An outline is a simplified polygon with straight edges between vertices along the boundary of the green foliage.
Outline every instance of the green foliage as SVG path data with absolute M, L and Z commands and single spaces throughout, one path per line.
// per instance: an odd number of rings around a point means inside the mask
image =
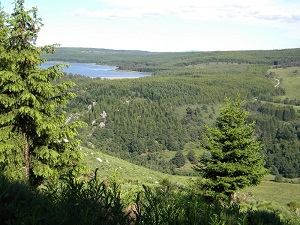
M 259 95 L 274 95 L 274 85 L 264 76 L 268 67 L 260 65 L 235 64 L 233 66 L 222 63 L 214 64 L 183 67 L 174 68 L 175 73 L 166 71 L 159 75 L 140 79 L 106 80 L 85 78 L 81 76 L 65 76 L 65 81 L 72 81 L 78 83 L 74 90 L 78 96 L 68 104 L 69 113 L 76 115 L 89 124 L 88 128 L 80 129 L 80 137 L 84 144 L 91 143 L 98 149 L 105 152 L 144 166 L 166 172 L 173 171 L 169 163 L 160 162 L 152 154 L 164 150 L 181 151 L 187 143 L 203 139 L 204 124 L 212 124 L 211 113 L 214 117 L 215 110 L 207 104 L 218 103 L 224 98 L 224 91 L 230 96 L 235 96 L 236 91 L 242 93 L 243 98 L 249 98 Z M 100 115 L 104 111 L 107 115 L 106 119 Z
M 228 204 L 217 202 L 209 203 L 205 202 L 203 196 L 189 189 L 179 189 L 171 190 L 167 188 L 157 188 L 155 189 L 144 186 L 144 190 L 138 196 L 136 203 L 136 208 L 135 212 L 136 216 L 136 224 L 187 224 L 191 225 L 222 224 L 238 225 L 243 224 L 243 225 L 258 224 L 270 225 L 277 224 L 297 224 L 299 221 L 296 217 L 295 220 L 286 218 L 281 218 L 280 214 L 274 210 L 270 209 L 266 209 L 252 210 L 253 209 L 242 210 L 238 204 Z
M 289 105 L 299 105 L 298 92 L 300 49 L 289 49 L 265 51 L 244 51 L 176 53 L 159 53 L 136 51 L 118 51 L 105 49 L 81 48 L 58 48 L 56 54 L 44 56 L 51 60 L 75 62 L 91 62 L 102 64 L 118 66 L 119 69 L 152 72 L 153 76 L 141 79 L 114 81 L 100 81 L 96 79 L 73 78 L 79 84 L 87 84 L 81 86 L 78 97 L 70 106 L 72 112 L 84 111 L 88 105 L 98 101 L 96 96 L 105 96 L 105 101 L 99 101 L 99 105 L 112 104 L 119 105 L 118 100 L 139 98 L 147 101 L 156 102 L 163 107 L 161 111 L 155 115 L 154 123 L 132 123 L 132 127 L 138 127 L 138 129 L 131 129 L 126 122 L 130 117 L 124 117 L 123 113 L 119 113 L 120 119 L 115 118 L 114 122 L 121 120 L 123 128 L 118 130 L 112 128 L 102 132 L 110 138 L 99 139 L 100 133 L 92 139 L 87 138 L 83 139 L 93 143 L 96 147 L 127 159 L 134 159 L 135 163 L 141 164 L 164 171 L 171 171 L 163 167 L 152 156 L 149 164 L 145 155 L 167 149 L 177 151 L 190 141 L 203 140 L 203 125 L 211 123 L 218 115 L 209 106 L 220 103 L 224 98 L 224 93 L 229 97 L 233 97 L 239 92 L 242 99 L 249 100 L 254 99 L 272 102 L 284 103 L 286 106 L 278 106 L 274 109 L 266 105 L 258 109 L 251 110 L 251 119 L 256 121 L 255 134 L 262 143 L 267 167 L 275 165 L 284 177 L 294 177 L 299 176 L 299 143 L 300 138 L 299 119 L 297 108 Z M 174 127 L 164 128 L 171 124 L 179 121 L 183 124 L 179 131 Z M 277 135 L 266 131 L 268 127 L 279 131 Z M 127 127 L 131 130 L 132 136 L 123 134 Z M 178 118 L 166 119 L 164 115 L 172 116 L 176 114 Z M 183 109 L 188 109 L 185 115 L 177 112 Z M 98 91 L 93 90 L 106 85 L 108 87 Z M 138 130 L 143 134 L 142 138 L 135 134 Z M 93 114 L 89 114 L 84 121 L 89 121 Z M 158 136 L 150 134 L 158 134 L 161 128 L 163 135 Z M 184 138 L 176 136 L 180 132 L 184 134 Z M 275 78 L 280 80 L 280 85 L 276 87 L 277 82 Z M 136 111 L 143 110 L 143 103 Z M 285 121 L 284 126 L 276 121 Z M 122 139 L 117 140 L 116 136 L 122 136 Z M 296 134 L 298 139 L 290 138 Z M 257 111 L 265 116 L 257 115 Z M 145 157 L 137 157 L 141 153 Z M 146 132 L 144 126 L 150 129 Z M 141 116 L 137 112 L 134 116 Z M 128 152 L 135 152 L 129 156 Z M 86 134 L 92 134 L 86 130 Z M 199 106 L 208 105 L 203 108 Z
M 142 190 L 137 194 L 133 204 L 126 206 L 120 193 L 124 191 L 114 178 L 102 181 L 95 176 L 88 181 L 77 180 L 72 177 L 66 177 L 63 183 L 48 183 L 47 187 L 40 191 L 22 182 L 11 182 L 0 176 L 0 198 L 1 202 L 0 209 L 0 218 L 1 224 L 56 224 L 60 225 L 71 224 L 88 224 L 92 225 L 101 224 L 176 224 L 180 225 L 187 224 L 191 225 L 222 224 L 238 225 L 263 224 L 269 225 L 278 224 L 299 224 L 299 218 L 293 216 L 287 217 L 284 216 L 274 209 L 270 208 L 249 208 L 243 211 L 238 204 L 220 204 L 220 202 L 208 203 L 204 201 L 204 197 L 198 192 L 198 188 L 191 183 L 187 188 L 179 188 L 167 182 L 168 186 L 162 186 L 155 188 L 144 186 Z M 290 202 L 289 206 L 292 210 L 296 211 L 299 206 L 298 202 Z
M 267 169 L 274 164 L 284 177 L 299 177 L 299 144 L 300 136 L 299 115 L 296 107 L 287 104 L 281 105 L 272 103 L 288 90 L 275 86 L 274 77 L 268 72 L 270 67 L 262 64 L 267 62 L 272 64 L 271 56 L 278 62 L 284 62 L 284 58 L 280 59 L 280 54 L 286 55 L 291 54 L 286 59 L 297 62 L 299 49 L 274 51 L 261 51 L 206 53 L 197 54 L 181 53 L 163 53 L 129 52 L 121 51 L 117 52 L 95 49 L 58 49 L 58 54 L 52 55 L 53 59 L 67 60 L 69 56 L 78 62 L 92 60 L 103 60 L 106 64 L 121 65 L 125 68 L 143 68 L 155 71 L 154 75 L 150 77 L 137 79 L 107 80 L 85 78 L 81 76 L 65 76 L 65 80 L 78 83 L 74 90 L 78 96 L 68 104 L 68 112 L 78 116 L 90 125 L 86 128 L 80 130 L 80 137 L 84 144 L 91 142 L 97 149 L 147 167 L 165 172 L 172 172 L 172 166 L 153 154 L 166 149 L 174 151 L 182 150 L 188 142 L 200 140 L 204 143 L 204 125 L 211 125 L 220 112 L 211 107 L 221 102 L 224 98 L 224 93 L 229 97 L 234 97 L 237 93 L 241 93 L 241 98 L 254 104 L 250 107 L 244 106 L 250 113 L 250 121 L 256 121 L 255 135 L 262 143 Z M 105 120 L 99 115 L 105 110 L 108 115 L 105 121 L 105 127 L 99 128 L 99 124 Z M 244 59 L 244 63 L 238 63 L 238 56 Z M 288 103 L 298 104 L 294 99 L 290 99 Z M 260 65 L 245 62 L 253 62 L 255 58 Z M 212 60 L 204 63 L 206 57 Z M 293 73 L 294 69 L 291 74 L 295 77 L 298 73 Z M 93 105 L 91 111 L 87 108 Z M 271 101 L 267 105 L 265 101 Z M 145 68 L 141 64 L 145 63 Z M 94 125 L 90 124 L 95 121 Z
M 75 175 L 83 171 L 83 168 L 79 166 L 79 161 L 82 157 L 81 153 L 77 150 L 79 142 L 74 138 L 77 134 L 77 127 L 82 126 L 82 122 L 66 123 L 65 114 L 63 110 L 66 104 L 75 95 L 67 90 L 75 85 L 71 82 L 57 82 L 63 75 L 58 66 L 54 66 L 48 69 L 40 69 L 39 66 L 44 60 L 40 59 L 40 54 L 52 51 L 55 46 L 46 46 L 42 48 L 35 47 L 35 41 L 41 26 L 42 26 L 41 19 L 37 17 L 37 9 L 33 8 L 28 11 L 25 10 L 24 1 L 18 0 L 15 4 L 14 12 L 10 15 L 1 12 L 1 17 L 0 26 L 4 28 L 1 32 L 0 59 L 0 138 L 1 142 L 0 147 L 1 156 L 0 161 L 1 170 L 4 174 L 14 178 L 24 177 L 29 180 L 32 184 L 37 185 L 41 183 L 43 179 L 51 177 L 59 177 L 72 171 Z
M 187 159 L 193 164 L 196 164 L 198 161 L 195 155 L 195 152 L 192 150 L 190 150 L 187 155 Z
M 172 163 L 178 167 L 178 168 L 184 166 L 185 164 L 185 157 L 182 152 L 183 151 L 177 151 L 174 157 L 175 158 L 173 158 L 169 161 Z
M 0 177 L 0 197 L 1 201 L 0 210 L 0 224 L 55 224 L 62 225 L 69 224 L 89 224 L 93 225 L 100 224 L 129 224 L 130 221 L 126 213 L 124 213 L 124 206 L 120 194 L 120 187 L 115 180 L 111 179 L 108 181 L 101 181 L 95 176 L 87 182 L 83 180 L 76 180 L 72 175 L 67 177 L 63 183 L 56 183 L 48 184 L 46 190 L 45 188 L 40 192 L 23 182 L 10 182 L 2 177 Z
M 298 135 L 298 131 L 300 126 L 297 112 L 293 106 L 285 106 L 277 104 L 273 104 L 257 101 L 252 102 L 248 102 L 246 108 L 253 111 L 250 116 L 251 120 L 256 121 L 256 135 L 260 141 L 264 143 L 263 150 L 265 154 L 266 166 L 268 168 L 276 167 L 279 173 L 285 177 L 289 178 L 298 177 L 300 174 L 300 144 Z M 284 115 L 290 115 L 287 117 Z
M 277 182 L 283 182 L 283 178 L 281 174 L 279 174 L 279 173 L 275 175 L 275 179 L 273 179 Z
M 125 207 L 123 204 L 121 197 L 121 191 L 120 186 L 114 178 L 108 180 L 100 181 L 97 175 L 97 170 L 96 170 L 93 178 L 88 181 L 75 179 L 71 176 L 67 176 L 65 181 L 58 186 L 56 185 L 52 186 L 48 184 L 46 191 L 48 197 L 54 205 L 54 218 L 58 220 L 60 218 L 59 224 L 128 224 L 127 216 L 123 211 Z
M 211 153 L 211 158 L 208 160 L 202 157 L 199 164 L 197 165 L 197 169 L 201 171 L 204 179 L 202 185 L 208 197 L 215 197 L 226 200 L 231 200 L 233 194 L 239 189 L 249 186 L 259 184 L 265 172 L 262 153 L 262 147 L 260 143 L 252 139 L 254 131 L 253 127 L 255 123 L 247 124 L 247 112 L 241 109 L 242 101 L 238 99 L 234 102 L 228 99 L 227 98 L 225 107 L 221 107 L 221 112 L 216 122 L 216 127 L 212 128 L 207 128 L 208 133 L 207 137 L 209 144 L 209 149 Z

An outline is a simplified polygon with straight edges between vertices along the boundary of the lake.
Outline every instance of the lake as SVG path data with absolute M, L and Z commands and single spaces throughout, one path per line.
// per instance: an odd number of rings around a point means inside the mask
M 123 78 L 137 78 L 142 77 L 149 76 L 152 74 L 148 73 L 130 72 L 122 71 L 117 70 L 117 67 L 113 66 L 107 66 L 91 64 L 79 63 L 65 63 L 70 66 L 69 68 L 65 68 L 64 67 L 63 72 L 67 73 L 78 74 L 94 78 L 106 78 L 110 79 Z M 47 68 L 57 63 L 53 62 L 46 62 L 41 65 L 41 68 Z

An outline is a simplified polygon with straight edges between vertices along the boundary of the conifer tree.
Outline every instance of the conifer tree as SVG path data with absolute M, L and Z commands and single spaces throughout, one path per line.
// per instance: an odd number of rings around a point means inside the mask
M 80 166 L 81 153 L 78 149 L 78 142 L 76 138 L 77 133 L 76 128 L 84 124 L 80 122 L 66 123 L 65 113 L 63 109 L 68 101 L 75 95 L 68 90 L 75 85 L 71 82 L 58 82 L 63 75 L 58 64 L 47 69 L 43 69 L 39 67 L 45 60 L 40 58 L 41 54 L 46 53 L 52 53 L 57 45 L 52 45 L 41 47 L 36 47 L 35 43 L 42 25 L 41 20 L 37 15 L 36 7 L 26 11 L 23 0 L 16 0 L 13 13 L 10 16 L 2 11 L 0 15 L 0 25 L 1 29 L 0 34 L 0 171 L 6 175 L 17 178 L 22 177 L 30 181 L 32 185 L 37 185 L 46 178 L 58 178 L 63 175 L 71 173 L 75 175 L 83 171 L 84 167 Z
M 207 128 L 208 149 L 211 153 L 211 157 L 207 158 L 202 157 L 196 169 L 201 171 L 204 179 L 203 178 L 202 186 L 205 192 L 208 197 L 216 197 L 223 200 L 230 200 L 236 191 L 245 187 L 259 184 L 265 172 L 261 144 L 253 139 L 254 128 L 253 130 L 254 123 L 247 123 L 246 120 L 248 116 L 247 112 L 241 108 L 242 102 L 241 100 L 233 101 L 226 99 L 226 105 L 220 108 L 220 115 L 216 121 L 216 126 L 212 128 L 210 127 Z
M 175 155 L 170 161 L 172 163 L 175 165 L 176 165 L 177 168 L 179 168 L 185 165 L 185 158 L 182 152 L 183 151 L 178 150 L 180 151 L 177 151 Z

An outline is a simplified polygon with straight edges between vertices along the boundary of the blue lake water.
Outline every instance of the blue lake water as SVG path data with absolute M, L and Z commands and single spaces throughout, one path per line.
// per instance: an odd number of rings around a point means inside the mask
M 63 72 L 67 73 L 78 74 L 85 76 L 96 78 L 137 78 L 142 77 L 149 76 L 152 74 L 148 73 L 129 72 L 121 71 L 117 70 L 117 67 L 113 66 L 107 66 L 91 64 L 79 63 L 68 63 L 69 67 L 70 68 L 65 68 L 64 67 Z M 47 68 L 54 65 L 56 63 L 54 62 L 46 62 L 41 65 L 41 68 Z

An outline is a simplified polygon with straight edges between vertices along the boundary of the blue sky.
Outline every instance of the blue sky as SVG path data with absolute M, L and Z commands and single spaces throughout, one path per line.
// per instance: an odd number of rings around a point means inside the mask
M 25 8 L 37 7 L 39 11 L 38 15 L 43 19 L 44 26 L 40 32 L 37 44 L 42 45 L 60 43 L 62 47 L 89 47 L 115 49 L 158 51 L 184 51 L 197 50 L 202 51 L 272 49 L 300 48 L 300 0 L 294 0 L 182 0 L 47 0 L 25 0 Z M 2 6 L 7 13 L 12 12 L 13 0 L 0 0 Z

